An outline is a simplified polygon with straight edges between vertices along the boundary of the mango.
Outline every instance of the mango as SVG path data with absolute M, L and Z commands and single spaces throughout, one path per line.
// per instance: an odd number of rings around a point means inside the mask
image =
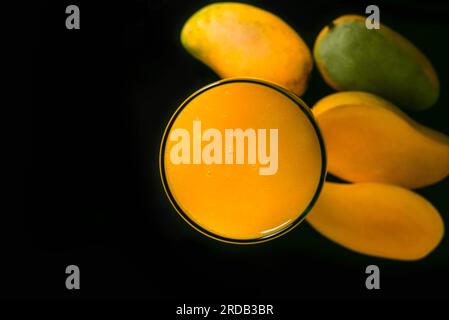
M 404 188 L 387 184 L 369 183 L 345 184 L 326 182 L 318 200 L 306 219 L 311 225 L 315 229 L 324 236 L 348 249 L 371 256 L 402 260 L 416 260 L 427 256 L 440 242 L 444 233 L 444 226 L 441 216 L 432 204 L 418 194 Z
M 334 175 L 345 180 L 355 182 L 378 182 L 394 184 L 413 189 L 427 186 L 436 183 L 449 175 L 449 137 L 443 134 L 419 124 L 410 118 L 397 107 L 383 98 L 369 93 L 348 91 L 332 94 L 322 99 L 316 103 L 312 110 L 321 130 L 326 147 L 328 162 L 328 171 Z
M 321 30 L 315 42 L 313 53 L 319 71 L 326 82 L 332 87 L 337 90 L 367 91 L 381 96 L 401 107 L 413 110 L 421 110 L 429 108 L 437 101 L 439 94 L 439 80 L 433 67 L 424 54 L 405 38 L 385 25 L 381 25 L 379 29 L 367 29 L 365 25 L 365 17 L 353 15 L 345 15 L 335 20 Z
M 313 66 L 313 60 L 310 50 L 299 35 L 286 23 L 274 14 L 253 6 L 241 3 L 225 2 L 205 6 L 190 17 L 183 27 L 181 33 L 181 43 L 190 54 L 207 65 L 222 78 L 243 77 L 258 78 L 276 83 L 300 95 L 305 92 L 309 76 Z

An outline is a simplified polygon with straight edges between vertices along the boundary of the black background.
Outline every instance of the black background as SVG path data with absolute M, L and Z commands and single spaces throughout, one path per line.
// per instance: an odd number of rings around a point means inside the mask
M 16 258 L 12 259 L 14 286 L 6 296 L 65 299 L 96 298 L 133 298 L 159 300 L 174 300 L 181 303 L 263 302 L 272 303 L 279 300 L 330 299 L 366 299 L 445 298 L 449 279 L 449 238 L 445 237 L 442 244 L 426 259 L 415 262 L 399 262 L 360 255 L 347 250 L 320 236 L 306 222 L 285 236 L 261 245 L 239 246 L 211 240 L 192 229 L 176 214 L 163 191 L 158 172 L 158 150 L 163 131 L 171 115 L 184 99 L 199 88 L 219 79 L 212 71 L 189 55 L 179 44 L 179 31 L 188 17 L 208 1 L 157 1 L 60 1 L 41 3 L 39 9 L 38 32 L 33 37 L 33 104 L 31 122 L 27 129 L 27 152 L 25 174 L 24 230 L 16 249 Z M 310 1 L 244 1 L 275 12 L 297 30 L 311 49 L 315 37 L 324 25 L 341 14 L 352 13 L 363 15 L 367 4 L 378 4 L 381 11 L 381 21 L 413 41 L 433 62 L 441 81 L 441 96 L 436 106 L 429 111 L 409 114 L 419 122 L 449 134 L 449 97 L 446 89 L 449 82 L 448 6 L 432 1 L 419 2 L 403 1 L 375 2 L 314 0 Z M 447 229 L 449 218 L 449 178 L 436 185 L 420 190 L 443 214 Z M 307 93 L 302 98 L 309 106 L 332 91 L 323 81 L 315 68 Z M 365 290 L 365 267 L 372 263 L 381 268 L 381 290 Z M 65 266 L 75 264 L 81 268 L 81 291 L 65 289 Z M 77 3 L 81 12 L 81 30 L 65 29 L 65 7 Z M 30 265 L 35 276 L 32 281 L 27 276 Z

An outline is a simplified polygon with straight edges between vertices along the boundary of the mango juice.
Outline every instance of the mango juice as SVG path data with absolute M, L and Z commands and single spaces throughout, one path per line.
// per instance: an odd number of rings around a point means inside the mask
M 161 175 L 165 190 L 171 202 L 180 215 L 194 228 L 213 238 L 233 243 L 253 243 L 273 238 L 288 231 L 301 222 L 316 200 L 325 177 L 325 154 L 321 136 L 311 113 L 299 98 L 274 84 L 252 79 L 229 79 L 207 86 L 191 96 L 180 106 L 171 119 L 165 131 L 161 146 L 160 161 Z

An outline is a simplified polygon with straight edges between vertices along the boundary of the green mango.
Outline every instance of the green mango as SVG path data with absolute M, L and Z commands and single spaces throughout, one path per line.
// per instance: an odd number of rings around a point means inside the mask
M 321 31 L 316 40 L 313 52 L 317 66 L 324 80 L 332 87 L 337 90 L 367 91 L 378 95 L 404 108 L 415 110 L 424 110 L 435 104 L 439 95 L 439 80 L 433 67 L 425 55 L 410 42 L 399 34 L 386 26 L 380 24 L 380 29 L 368 29 L 365 25 L 365 17 L 353 15 L 345 15 L 335 20 Z

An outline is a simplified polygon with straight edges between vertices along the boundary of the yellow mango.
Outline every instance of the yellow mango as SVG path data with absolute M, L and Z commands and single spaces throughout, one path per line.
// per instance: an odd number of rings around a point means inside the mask
M 327 96 L 316 103 L 312 110 L 321 130 L 326 146 L 328 161 L 328 171 L 334 175 L 345 180 L 355 182 L 378 182 L 394 184 L 409 188 L 419 188 L 433 184 L 445 178 L 449 173 L 449 137 L 436 131 L 418 124 L 394 105 L 384 99 L 372 94 L 361 92 L 341 92 Z
M 276 15 L 262 9 L 242 3 L 224 2 L 205 6 L 190 17 L 183 27 L 181 33 L 181 42 L 188 52 L 211 68 L 222 78 L 243 77 L 252 77 L 274 82 L 300 95 L 306 90 L 309 75 L 313 66 L 313 60 L 310 50 L 299 35 L 292 28 Z
M 319 233 L 333 241 L 351 250 L 364 254 L 379 257 L 401 260 L 416 260 L 427 256 L 440 242 L 444 233 L 444 225 L 440 215 L 433 205 L 421 196 L 414 192 L 394 185 L 371 183 L 343 184 L 326 182 L 319 199 L 306 219 Z

